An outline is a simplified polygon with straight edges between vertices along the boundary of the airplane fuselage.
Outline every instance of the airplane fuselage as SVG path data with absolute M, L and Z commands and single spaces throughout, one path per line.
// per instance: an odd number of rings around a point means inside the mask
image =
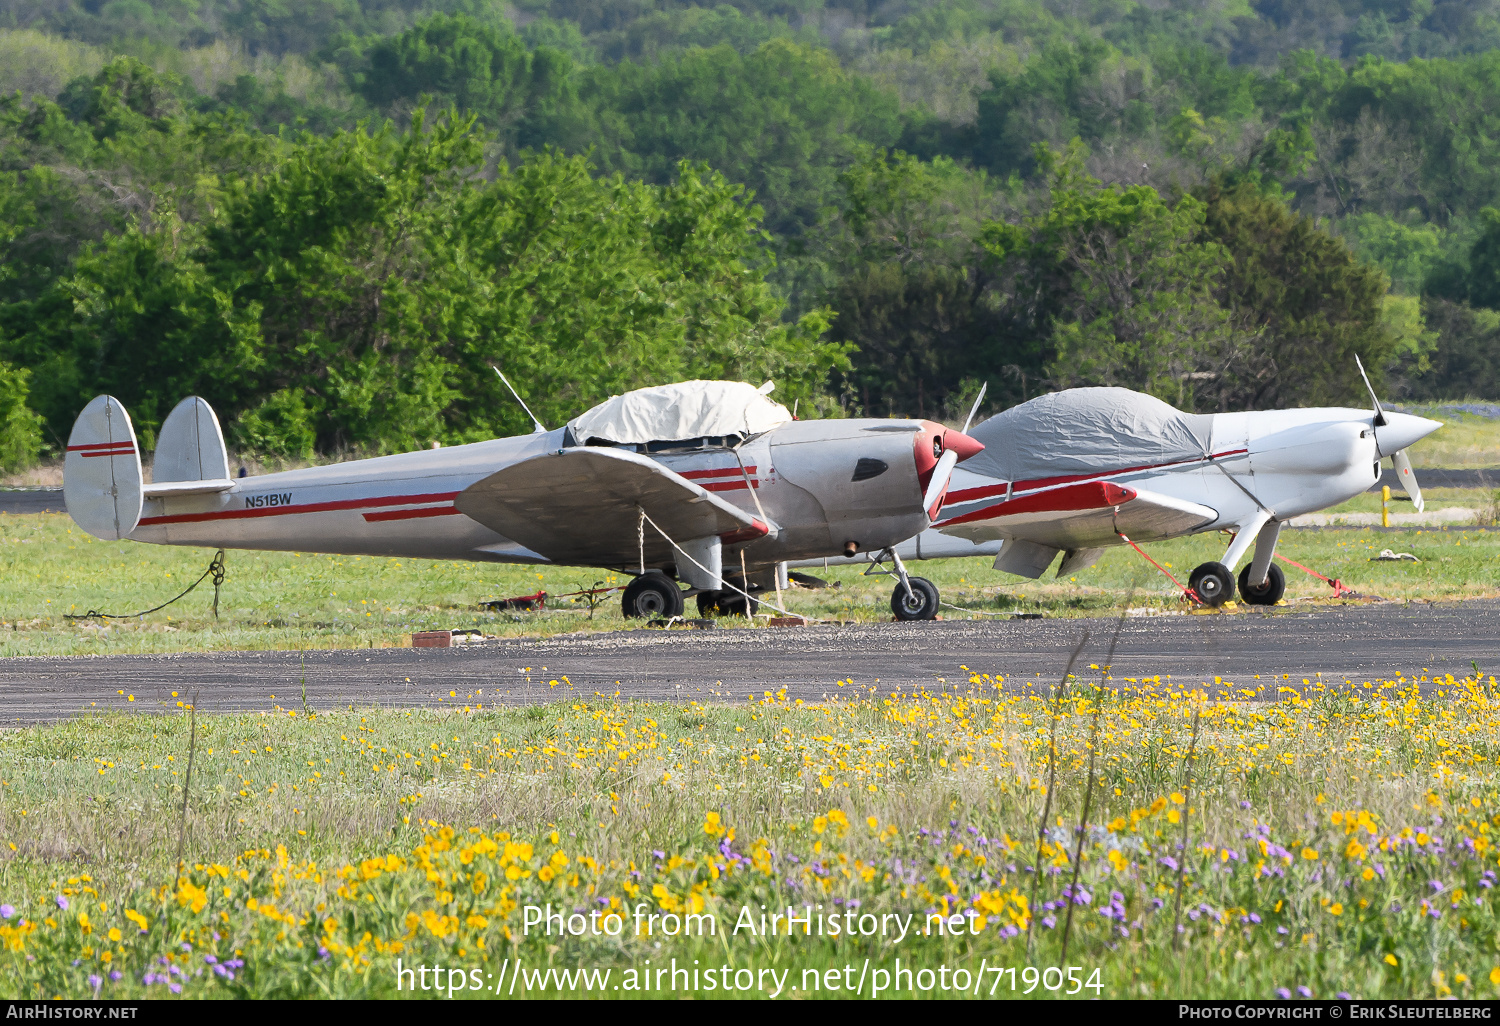
M 148 497 L 130 539 L 155 544 L 543 564 L 550 561 L 463 514 L 454 503 L 461 492 L 504 467 L 563 448 L 564 430 L 240 478 L 226 492 Z M 776 528 L 770 535 L 730 546 L 736 562 L 741 548 L 750 566 L 836 555 L 852 540 L 861 551 L 893 545 L 923 529 L 929 521 L 922 510 L 923 468 L 912 452 L 930 426 L 918 421 L 837 420 L 789 422 L 733 449 L 723 447 L 649 453 L 662 466 L 748 512 L 768 518 Z

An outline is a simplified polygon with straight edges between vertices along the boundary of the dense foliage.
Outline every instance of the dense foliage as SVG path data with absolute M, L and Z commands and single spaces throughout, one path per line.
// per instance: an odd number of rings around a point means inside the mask
M 0 464 L 12 468 L 59 444 L 81 402 L 105 389 L 127 402 L 147 437 L 179 397 L 194 390 L 216 403 L 240 446 L 276 453 L 397 448 L 524 428 L 487 365 L 503 363 L 555 421 L 616 390 L 688 374 L 772 375 L 825 412 L 953 414 L 987 381 L 997 406 L 1061 386 L 1104 381 L 1145 389 L 1197 410 L 1364 400 L 1352 356 L 1375 368 L 1393 398 L 1493 394 L 1500 262 L 1500 0 L 1163 1 L 941 0 L 875 5 L 859 0 L 746 0 L 710 8 L 677 1 L 324 0 L 291 6 L 248 0 L 0 3 L 0 407 Z

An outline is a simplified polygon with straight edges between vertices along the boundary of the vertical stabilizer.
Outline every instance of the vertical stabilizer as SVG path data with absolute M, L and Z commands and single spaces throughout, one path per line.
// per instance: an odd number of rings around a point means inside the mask
M 102 394 L 90 402 L 76 420 L 69 438 L 65 460 L 64 495 L 68 512 L 79 526 L 90 534 L 105 540 L 116 540 L 129 535 L 138 524 L 142 511 L 142 469 L 137 441 L 128 413 L 116 399 Z
M 223 435 L 215 413 L 205 400 L 195 396 L 183 400 L 173 409 L 164 422 L 158 435 L 153 464 L 153 483 L 188 482 L 229 479 L 229 467 Z

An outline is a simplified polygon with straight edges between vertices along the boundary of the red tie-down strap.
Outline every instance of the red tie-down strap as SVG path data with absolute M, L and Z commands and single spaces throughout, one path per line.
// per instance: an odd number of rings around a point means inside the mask
M 1156 561 L 1139 546 L 1116 528 L 1115 533 L 1125 542 L 1163 574 L 1182 591 L 1185 598 L 1194 604 L 1203 605 L 1202 601 L 1193 589 L 1183 585 L 1169 571 Z
M 1328 583 L 1335 590 L 1335 597 L 1341 598 L 1346 596 L 1358 597 L 1358 593 L 1344 585 L 1337 579 L 1331 579 L 1277 552 L 1275 557 L 1303 571 Z

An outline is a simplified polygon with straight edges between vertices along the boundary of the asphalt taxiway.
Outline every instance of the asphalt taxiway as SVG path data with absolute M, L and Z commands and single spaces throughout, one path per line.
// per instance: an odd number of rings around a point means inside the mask
M 697 631 L 648 630 L 498 641 L 456 648 L 195 653 L 178 655 L 12 658 L 0 660 L 0 722 L 16 725 L 109 710 L 170 711 L 196 691 L 201 710 L 213 712 L 300 709 L 304 697 L 313 710 L 353 706 L 436 707 L 535 703 L 607 695 L 630 699 L 722 701 L 779 691 L 807 701 L 873 687 L 880 691 L 969 686 L 966 670 L 1007 678 L 1007 686 L 1056 680 L 1085 630 L 1091 635 L 1078 666 L 1102 662 L 1117 620 L 1001 620 Z M 1321 605 L 1227 614 L 1127 618 L 1121 627 L 1113 663 L 1116 678 L 1168 676 L 1175 687 L 1222 679 L 1247 686 L 1276 674 L 1337 681 L 1472 673 L 1471 663 L 1500 676 L 1500 601 Z

